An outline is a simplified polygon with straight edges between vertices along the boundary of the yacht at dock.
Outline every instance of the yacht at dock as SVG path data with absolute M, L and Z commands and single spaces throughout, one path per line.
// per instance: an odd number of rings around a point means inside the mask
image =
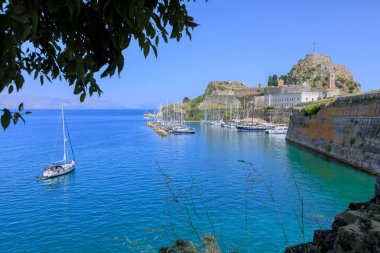
M 285 124 L 279 124 L 272 128 L 266 130 L 265 133 L 268 134 L 287 134 L 288 128 Z

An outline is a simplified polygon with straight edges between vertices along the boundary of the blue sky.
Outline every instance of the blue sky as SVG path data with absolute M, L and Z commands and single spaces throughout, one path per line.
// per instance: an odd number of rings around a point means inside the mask
M 364 90 L 380 89 L 380 83 L 378 75 L 380 64 L 380 1 L 376 0 L 259 0 L 211 0 L 207 2 L 199 0 L 189 4 L 189 11 L 200 25 L 193 33 L 193 41 L 185 39 L 179 43 L 174 41 L 160 45 L 157 60 L 152 53 L 146 60 L 135 43 L 125 51 L 125 67 L 120 76 L 98 80 L 104 92 L 101 98 L 93 97 L 81 105 L 78 97 L 72 94 L 72 88 L 64 82 L 55 81 L 42 87 L 32 78 L 28 78 L 21 93 L 13 95 L 0 94 L 0 106 L 12 107 L 22 100 L 28 108 L 57 108 L 63 105 L 78 108 L 156 108 L 161 103 L 180 101 L 184 96 L 195 97 L 201 94 L 210 80 L 232 80 L 241 81 L 250 86 L 255 86 L 259 83 L 265 85 L 269 74 L 286 74 L 297 61 L 312 51 L 312 42 L 316 41 L 316 52 L 330 55 L 335 63 L 345 64 L 352 72 L 357 81 L 361 83 Z

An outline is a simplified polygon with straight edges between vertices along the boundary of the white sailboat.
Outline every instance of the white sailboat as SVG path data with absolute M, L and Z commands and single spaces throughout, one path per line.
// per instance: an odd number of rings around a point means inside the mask
M 51 178 L 57 177 L 62 175 L 67 174 L 74 170 L 75 168 L 76 163 L 74 154 L 71 143 L 70 136 L 67 130 L 67 127 L 65 127 L 65 121 L 63 107 L 62 110 L 62 117 L 63 139 L 63 159 L 60 161 L 53 162 L 50 166 L 44 169 L 41 177 L 37 177 L 37 180 L 45 180 Z M 71 161 L 68 161 L 67 156 L 67 150 L 66 146 L 67 140 L 69 140 L 73 158 L 72 159 Z M 69 139 L 66 138 L 66 130 L 68 135 Z
M 287 134 L 288 128 L 285 124 L 280 124 L 278 125 L 277 125 L 273 128 L 266 130 L 266 133 L 269 134 Z

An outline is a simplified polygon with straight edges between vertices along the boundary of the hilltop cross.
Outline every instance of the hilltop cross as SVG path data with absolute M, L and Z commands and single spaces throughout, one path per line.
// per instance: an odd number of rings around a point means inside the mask
M 315 53 L 315 48 L 316 42 L 314 40 L 313 45 L 313 51 L 312 51 L 314 55 Z

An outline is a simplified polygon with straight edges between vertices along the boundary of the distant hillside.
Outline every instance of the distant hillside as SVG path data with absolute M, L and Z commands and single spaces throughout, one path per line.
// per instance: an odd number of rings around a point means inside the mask
M 307 83 L 312 89 L 317 90 L 323 91 L 328 89 L 329 81 L 331 73 L 335 73 L 336 77 L 336 87 L 341 90 L 342 94 L 349 93 L 355 93 L 360 92 L 361 88 L 359 83 L 355 81 L 350 71 L 344 65 L 340 64 L 334 64 L 329 56 L 318 54 L 308 54 L 305 59 L 300 60 L 296 65 L 294 65 L 289 74 L 285 76 L 284 80 L 286 84 L 292 84 L 299 85 Z

